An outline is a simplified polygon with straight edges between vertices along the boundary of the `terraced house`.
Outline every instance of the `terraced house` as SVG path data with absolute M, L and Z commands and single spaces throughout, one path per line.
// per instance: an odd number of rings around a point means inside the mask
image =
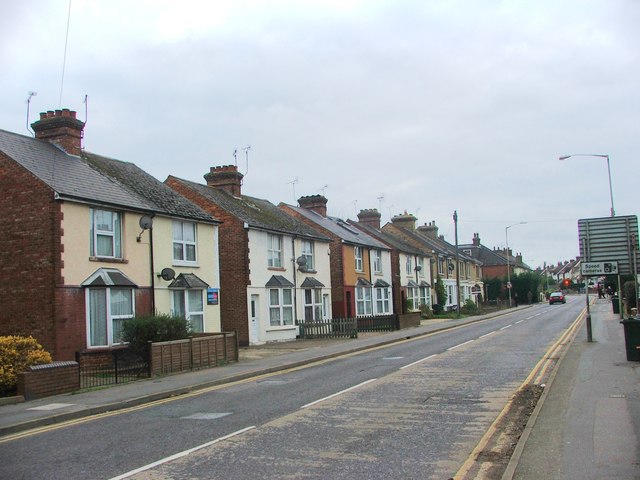
M 175 313 L 188 319 L 197 332 L 219 332 L 221 327 L 218 298 L 219 276 L 217 240 L 218 220 L 133 164 L 85 152 L 81 144 L 84 126 L 73 111 L 65 109 L 43 113 L 32 126 L 36 138 L 0 131 L 0 190 L 4 199 L 0 208 L 0 219 L 3 229 L 0 245 L 0 268 L 6 285 L 0 291 L 0 335 L 32 335 L 58 360 L 73 360 L 78 352 L 107 351 L 121 344 L 120 331 L 123 321 L 136 315 L 150 312 Z
M 331 265 L 332 307 L 333 317 L 376 316 L 393 314 L 393 303 L 391 287 L 392 278 L 391 259 L 391 249 L 381 242 L 339 218 L 327 216 L 327 199 L 320 195 L 299 197 L 297 207 L 281 203 L 278 207 L 320 232 L 331 240 L 329 253 Z
M 170 176 L 165 183 L 223 222 L 220 228 L 220 251 L 222 322 L 224 330 L 237 330 L 240 344 L 244 345 L 295 339 L 298 333 L 297 320 L 318 320 L 331 318 L 331 282 L 329 258 L 329 238 L 303 222 L 285 213 L 269 201 L 245 195 L 241 191 L 243 175 L 236 166 L 211 167 L 204 177 L 207 184 L 201 184 Z

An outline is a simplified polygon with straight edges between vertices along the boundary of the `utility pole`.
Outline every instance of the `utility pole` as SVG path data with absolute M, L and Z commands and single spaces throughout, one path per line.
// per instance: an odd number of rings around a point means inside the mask
M 456 277 L 456 287 L 457 309 L 457 313 L 458 319 L 460 316 L 460 290 L 459 259 L 458 236 L 458 220 L 457 211 L 454 211 L 453 218 L 454 222 L 455 242 L 455 253 L 456 263 L 455 267 Z

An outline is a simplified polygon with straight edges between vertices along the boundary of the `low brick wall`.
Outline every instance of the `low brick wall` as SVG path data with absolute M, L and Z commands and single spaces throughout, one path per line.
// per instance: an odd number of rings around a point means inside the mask
M 201 334 L 188 339 L 168 342 L 152 343 L 150 355 L 151 366 L 150 370 L 152 375 L 178 373 L 186 371 L 212 367 L 238 360 L 238 344 L 236 332 L 225 332 L 213 334 Z
M 400 329 L 403 329 L 413 327 L 420 326 L 421 316 L 421 312 L 413 312 L 410 313 L 399 315 L 399 319 Z
M 27 371 L 18 374 L 18 394 L 29 400 L 71 392 L 80 388 L 79 377 L 79 366 L 77 362 L 69 361 L 60 361 L 47 364 L 31 366 Z

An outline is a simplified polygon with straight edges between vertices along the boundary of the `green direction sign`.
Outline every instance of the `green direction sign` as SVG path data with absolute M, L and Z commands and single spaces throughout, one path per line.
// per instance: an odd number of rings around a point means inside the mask
M 618 275 L 618 261 L 611 261 L 609 262 L 581 262 L 581 274 L 584 276 Z

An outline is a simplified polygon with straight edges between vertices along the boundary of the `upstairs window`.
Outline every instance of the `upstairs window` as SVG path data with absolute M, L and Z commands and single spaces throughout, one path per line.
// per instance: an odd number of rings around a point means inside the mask
M 375 273 L 381 274 L 382 272 L 382 254 L 380 250 L 375 250 L 372 252 L 373 256 L 373 268 Z
M 406 274 L 410 276 L 412 273 L 412 260 L 410 256 L 407 256 L 406 259 Z
M 311 271 L 315 270 L 314 265 L 314 246 L 313 241 L 309 240 L 302 240 L 301 256 L 306 259 L 306 263 L 304 267 L 307 271 Z
M 419 276 L 420 277 L 424 277 L 425 273 L 424 261 L 424 257 L 418 257 L 417 260 L 417 265 L 420 267 L 418 272 Z
M 360 272 L 363 271 L 363 252 L 362 247 L 358 246 L 355 246 L 354 248 L 355 266 L 355 270 Z
M 189 222 L 173 221 L 173 260 L 177 262 L 181 262 L 196 263 L 196 224 Z
M 121 217 L 119 213 L 114 211 L 97 209 L 91 209 L 91 237 L 90 254 L 92 257 L 113 258 L 122 258 L 121 245 Z
M 282 268 L 282 237 L 278 235 L 268 234 L 267 244 L 268 254 L 268 267 L 277 268 Z

